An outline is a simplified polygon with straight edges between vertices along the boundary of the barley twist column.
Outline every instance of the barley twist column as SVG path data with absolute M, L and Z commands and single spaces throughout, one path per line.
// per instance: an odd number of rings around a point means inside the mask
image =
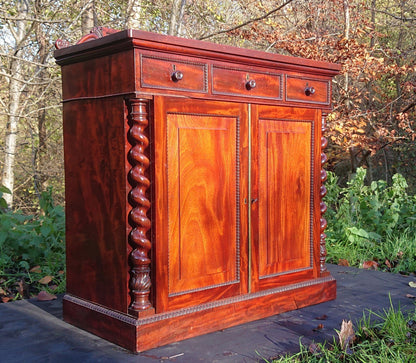
M 320 221 L 320 272 L 321 276 L 326 274 L 327 270 L 325 265 L 327 252 L 326 247 L 326 235 L 324 232 L 327 226 L 327 221 L 323 216 L 327 209 L 327 207 L 323 199 L 327 193 L 327 190 L 324 184 L 327 179 L 327 174 L 324 168 L 323 169 L 324 165 L 327 161 L 327 155 L 322 151 L 327 147 L 328 141 L 323 135 L 327 130 L 326 124 L 325 115 L 322 116 L 321 135 L 321 176 L 320 199 L 320 210 L 321 214 Z
M 132 228 L 128 237 L 132 250 L 129 256 L 130 274 L 129 286 L 131 298 L 131 303 L 129 307 L 129 314 L 139 317 L 143 315 L 154 313 L 154 309 L 150 301 L 150 290 L 151 286 L 150 269 L 151 260 L 148 255 L 151 249 L 151 243 L 148 237 L 148 232 L 151 226 L 151 222 L 147 215 L 150 208 L 150 202 L 147 196 L 147 191 L 150 185 L 150 181 L 148 176 L 149 159 L 147 155 L 149 142 L 147 130 L 148 124 L 148 113 L 147 111 L 148 101 L 144 99 L 130 99 L 127 103 L 129 111 L 129 122 L 130 128 L 128 134 L 128 139 L 132 147 L 129 151 L 128 155 L 128 159 L 132 167 L 128 175 L 129 182 L 132 187 L 129 193 L 129 202 L 132 208 L 129 214 L 129 223 Z

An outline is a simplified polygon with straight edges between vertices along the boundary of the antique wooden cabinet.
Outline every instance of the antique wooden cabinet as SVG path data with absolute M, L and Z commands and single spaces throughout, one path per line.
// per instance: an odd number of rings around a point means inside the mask
M 326 174 L 322 167 L 325 162 L 324 116 L 331 108 L 331 78 L 340 70 L 337 65 L 131 30 L 117 32 L 104 28 L 96 28 L 73 47 L 58 40 L 55 55 L 58 64 L 62 66 L 64 134 L 66 181 L 67 292 L 64 298 L 64 319 L 69 322 L 134 351 L 140 351 L 197 335 L 335 298 L 336 282 L 325 269 L 325 205 L 322 201 Z

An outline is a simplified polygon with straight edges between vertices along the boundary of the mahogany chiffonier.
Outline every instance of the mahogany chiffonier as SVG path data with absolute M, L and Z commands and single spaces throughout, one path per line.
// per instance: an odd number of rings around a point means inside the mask
M 325 205 L 322 201 L 326 174 L 322 167 L 326 160 L 323 150 L 327 142 L 323 136 L 325 114 L 331 110 L 331 80 L 339 71 L 338 65 L 133 30 L 117 32 L 104 28 L 96 28 L 73 46 L 58 40 L 54 58 L 62 68 L 66 201 L 67 287 L 64 303 L 64 320 L 135 352 L 336 298 L 336 283 L 325 267 Z

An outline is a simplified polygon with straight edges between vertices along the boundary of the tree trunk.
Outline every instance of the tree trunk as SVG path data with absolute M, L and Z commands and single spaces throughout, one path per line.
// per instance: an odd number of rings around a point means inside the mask
M 41 23 L 37 23 L 35 26 L 36 39 L 39 46 L 38 59 L 39 66 L 37 68 L 37 72 L 40 85 L 37 91 L 39 100 L 38 105 L 39 110 L 38 113 L 38 145 L 33 156 L 34 164 L 34 184 L 35 190 L 39 198 L 43 189 L 43 185 L 46 180 L 45 160 L 46 150 L 46 141 L 47 137 L 46 130 L 46 99 L 43 94 L 47 86 L 45 83 L 47 76 L 46 68 L 42 65 L 46 63 L 48 56 L 47 41 L 44 33 L 42 29 Z M 41 6 L 42 0 L 35 0 L 35 7 L 38 18 L 41 18 Z
M 375 17 L 376 7 L 376 0 L 372 0 L 371 11 L 371 24 L 374 31 L 375 31 L 376 27 Z M 370 45 L 371 49 L 374 47 L 375 43 L 375 39 L 374 35 L 371 36 Z
M 184 9 L 186 2 L 186 0 L 173 0 L 172 5 L 172 10 L 169 27 L 168 34 L 176 36 L 179 35 L 181 26 Z
M 343 0 L 344 16 L 345 25 L 344 32 L 344 36 L 348 43 L 350 36 L 350 11 L 349 0 Z M 348 71 L 345 72 L 344 81 L 344 89 L 346 97 L 346 101 L 345 103 L 347 107 L 348 110 L 350 105 L 349 94 L 348 90 L 349 88 L 349 75 Z
M 83 10 L 84 8 L 81 18 L 81 24 L 82 34 L 84 35 L 88 34 L 95 25 L 95 7 L 94 0 L 83 0 Z
M 25 38 L 25 20 L 28 15 L 28 2 L 25 0 L 20 0 L 17 5 L 18 16 L 21 20 L 16 20 L 16 30 L 14 34 L 14 56 L 10 62 L 9 102 L 8 109 L 8 120 L 5 141 L 5 154 L 4 167 L 2 177 L 2 184 L 8 188 L 12 193 L 3 195 L 10 209 L 13 205 L 14 175 L 15 160 L 19 119 L 20 103 L 21 96 L 24 88 L 23 84 L 24 78 L 22 61 L 18 58 L 22 57 L 23 47 L 22 43 Z
M 141 29 L 142 27 L 141 17 L 142 11 L 142 7 L 141 0 L 129 0 L 128 3 L 127 7 L 126 26 L 127 28 L 136 29 Z

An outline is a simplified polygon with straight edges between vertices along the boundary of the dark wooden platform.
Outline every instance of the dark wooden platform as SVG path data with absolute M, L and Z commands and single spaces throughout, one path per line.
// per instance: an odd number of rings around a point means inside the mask
M 328 265 L 328 268 L 337 280 L 338 288 L 336 300 L 286 313 L 172 344 L 135 355 L 115 345 L 72 326 L 62 321 L 62 299 L 49 302 L 38 302 L 34 300 L 24 300 L 0 305 L 0 361 L 9 362 L 147 362 L 254 362 L 288 352 L 298 351 L 300 339 L 305 344 L 315 341 L 332 340 L 343 319 L 351 319 L 355 321 L 361 318 L 365 310 L 382 311 L 390 308 L 390 296 L 394 307 L 400 306 L 403 310 L 414 309 L 415 300 L 406 297 L 406 293 L 416 295 L 416 290 L 408 285 L 409 281 L 416 281 L 416 277 L 408 277 L 375 271 L 368 271 L 347 267 Z M 317 320 L 324 315 L 328 316 L 325 320 Z M 319 324 L 323 324 L 323 329 L 318 329 Z

